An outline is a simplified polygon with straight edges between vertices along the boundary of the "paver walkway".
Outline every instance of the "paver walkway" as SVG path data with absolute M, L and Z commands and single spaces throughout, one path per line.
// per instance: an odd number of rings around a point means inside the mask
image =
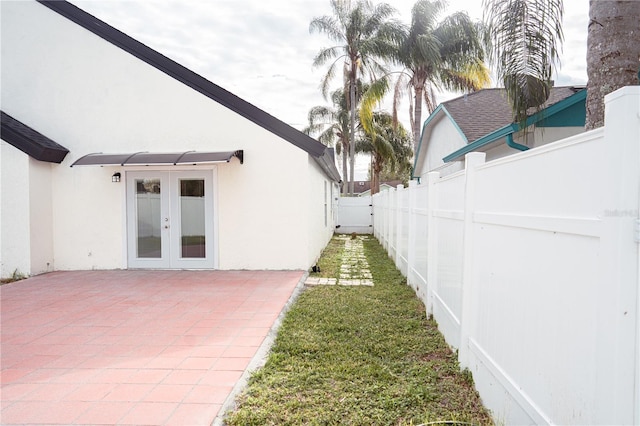
M 1 324 L 0 371 L 0 424 L 56 424 L 209 425 L 253 358 L 303 276 L 304 272 L 244 271 L 89 271 L 85 272 L 58 272 L 39 276 L 0 287 Z
M 356 236 L 355 239 L 347 235 L 340 235 L 335 237 L 338 240 L 343 240 L 345 245 L 343 251 L 341 268 L 339 277 L 310 277 L 306 279 L 305 284 L 310 286 L 317 285 L 371 286 L 374 285 L 373 280 L 365 254 L 364 255 L 363 241 L 369 237 L 365 235 Z

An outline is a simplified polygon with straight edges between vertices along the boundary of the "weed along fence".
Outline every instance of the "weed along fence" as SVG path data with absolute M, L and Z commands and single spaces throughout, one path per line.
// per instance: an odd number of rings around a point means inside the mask
M 448 343 L 457 349 L 461 367 L 470 369 L 481 397 L 499 424 L 640 424 L 640 281 L 639 276 L 640 204 L 640 86 L 622 88 L 606 97 L 605 127 L 485 164 L 483 153 L 468 153 L 464 170 L 442 178 L 436 171 L 424 176 L 421 183 L 374 195 L 374 233 L 433 315 Z

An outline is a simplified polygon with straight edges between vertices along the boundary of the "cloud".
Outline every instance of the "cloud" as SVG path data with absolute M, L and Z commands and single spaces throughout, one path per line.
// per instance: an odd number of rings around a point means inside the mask
M 307 111 L 313 106 L 328 104 L 320 94 L 319 85 L 327 67 L 316 69 L 312 68 L 312 60 L 320 49 L 333 44 L 324 34 L 309 34 L 309 24 L 314 17 L 332 14 L 329 0 L 93 0 L 70 0 L 76 5 L 122 31 L 296 128 L 301 129 L 306 126 Z M 583 0 L 565 0 L 565 41 L 562 65 L 556 78 L 556 84 L 584 84 L 586 80 L 586 27 L 588 16 L 588 3 Z M 466 0 L 450 0 L 446 14 L 465 9 L 473 19 L 482 19 L 481 2 L 470 2 Z M 408 23 L 414 0 L 389 1 L 399 12 L 397 17 Z M 406 126 L 407 106 L 401 105 L 400 116 Z M 460 94 L 441 93 L 438 99 L 444 101 Z M 336 89 L 342 84 L 337 77 L 331 86 Z M 366 160 L 362 167 L 369 165 Z

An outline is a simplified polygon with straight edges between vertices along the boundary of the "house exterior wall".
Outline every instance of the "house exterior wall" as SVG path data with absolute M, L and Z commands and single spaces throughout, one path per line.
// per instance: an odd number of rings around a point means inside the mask
M 307 233 L 308 237 L 308 245 L 309 249 L 307 263 L 313 266 L 317 261 L 322 251 L 332 237 L 335 228 L 334 213 L 334 204 L 332 199 L 335 189 L 332 181 L 326 178 L 315 161 L 310 158 L 308 168 L 309 173 L 308 181 L 309 181 L 307 194 L 308 200 L 308 229 Z
M 321 201 L 322 186 L 317 183 L 326 177 L 316 168 L 310 167 L 309 154 L 113 45 L 36 2 L 2 2 L 0 9 L 2 24 L 2 108 L 17 119 L 68 148 L 70 152 L 62 163 L 50 165 L 51 198 L 50 223 L 43 217 L 35 221 L 39 229 L 52 228 L 52 250 L 57 270 L 126 268 L 126 198 L 124 182 L 111 183 L 111 175 L 118 170 L 125 177 L 126 171 L 150 169 L 122 167 L 68 167 L 78 158 L 89 153 L 163 152 L 244 150 L 245 162 L 241 166 L 235 157 L 230 163 L 215 166 L 214 203 L 217 225 L 214 231 L 219 250 L 217 262 L 219 269 L 307 269 L 327 234 L 323 232 L 310 243 L 310 235 L 317 226 L 317 218 L 307 219 L 312 203 Z M 8 240 L 15 244 L 25 232 L 24 217 L 3 217 L 3 251 Z M 49 257 L 46 248 L 35 256 L 39 265 L 47 264 Z M 14 194 L 28 210 L 28 203 L 17 189 Z M 37 205 L 49 204 L 46 197 L 31 199 Z M 29 252 L 29 240 L 22 242 L 21 252 Z M 46 179 L 42 173 L 33 171 L 39 181 Z M 10 194 L 2 192 L 3 207 Z M 4 236 L 5 222 L 12 233 Z M 171 165 L 164 170 L 179 170 Z
M 0 210 L 1 214 L 0 221 L 0 278 L 10 277 L 14 272 L 18 274 L 30 274 L 31 269 L 30 258 L 30 245 L 31 247 L 29 216 L 29 157 L 2 140 L 0 147 Z
M 30 228 L 30 270 L 25 272 L 32 274 L 38 274 L 50 271 L 54 269 L 53 243 L 53 234 L 51 176 L 51 164 L 46 162 L 39 161 L 28 157 L 29 175 L 29 212 L 28 217 Z
M 444 163 L 442 159 L 451 153 L 465 146 L 467 143 L 454 124 L 449 117 L 442 113 L 439 119 L 429 127 L 428 134 L 426 129 L 423 138 L 421 151 L 425 154 L 421 154 L 416 165 L 414 176 L 419 176 L 443 165 Z
M 569 127 L 536 127 L 534 131 L 535 137 L 535 147 L 541 146 L 553 142 L 584 132 L 584 126 L 571 126 Z
M 535 127 L 532 132 L 526 135 L 522 132 L 517 133 L 514 137 L 514 142 L 533 148 L 541 146 L 584 132 L 584 127 Z M 490 147 L 484 147 L 478 152 L 486 152 L 486 160 L 490 161 L 520 152 L 519 150 L 509 147 L 506 143 L 505 138 L 502 138 L 495 143 L 491 143 Z
M 438 169 L 443 176 L 461 170 L 458 164 L 443 169 L 439 169 L 445 164 L 442 159 L 467 145 L 467 143 L 449 117 L 441 113 L 425 130 L 423 136 L 423 146 L 420 151 L 414 174 L 414 176 L 424 177 L 428 172 Z M 584 127 L 575 126 L 561 127 L 536 127 L 527 136 L 521 131 L 514 136 L 514 142 L 533 148 L 543 145 L 584 132 Z M 487 161 L 492 161 L 521 151 L 507 146 L 504 137 L 490 144 L 480 148 L 475 152 L 485 152 Z

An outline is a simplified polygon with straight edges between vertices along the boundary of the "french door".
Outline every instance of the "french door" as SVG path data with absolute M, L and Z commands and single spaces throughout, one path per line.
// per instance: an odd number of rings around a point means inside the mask
M 127 198 L 127 227 L 128 267 L 133 268 L 208 269 L 214 267 L 213 214 L 213 205 L 212 170 L 197 171 L 158 171 L 126 172 Z

